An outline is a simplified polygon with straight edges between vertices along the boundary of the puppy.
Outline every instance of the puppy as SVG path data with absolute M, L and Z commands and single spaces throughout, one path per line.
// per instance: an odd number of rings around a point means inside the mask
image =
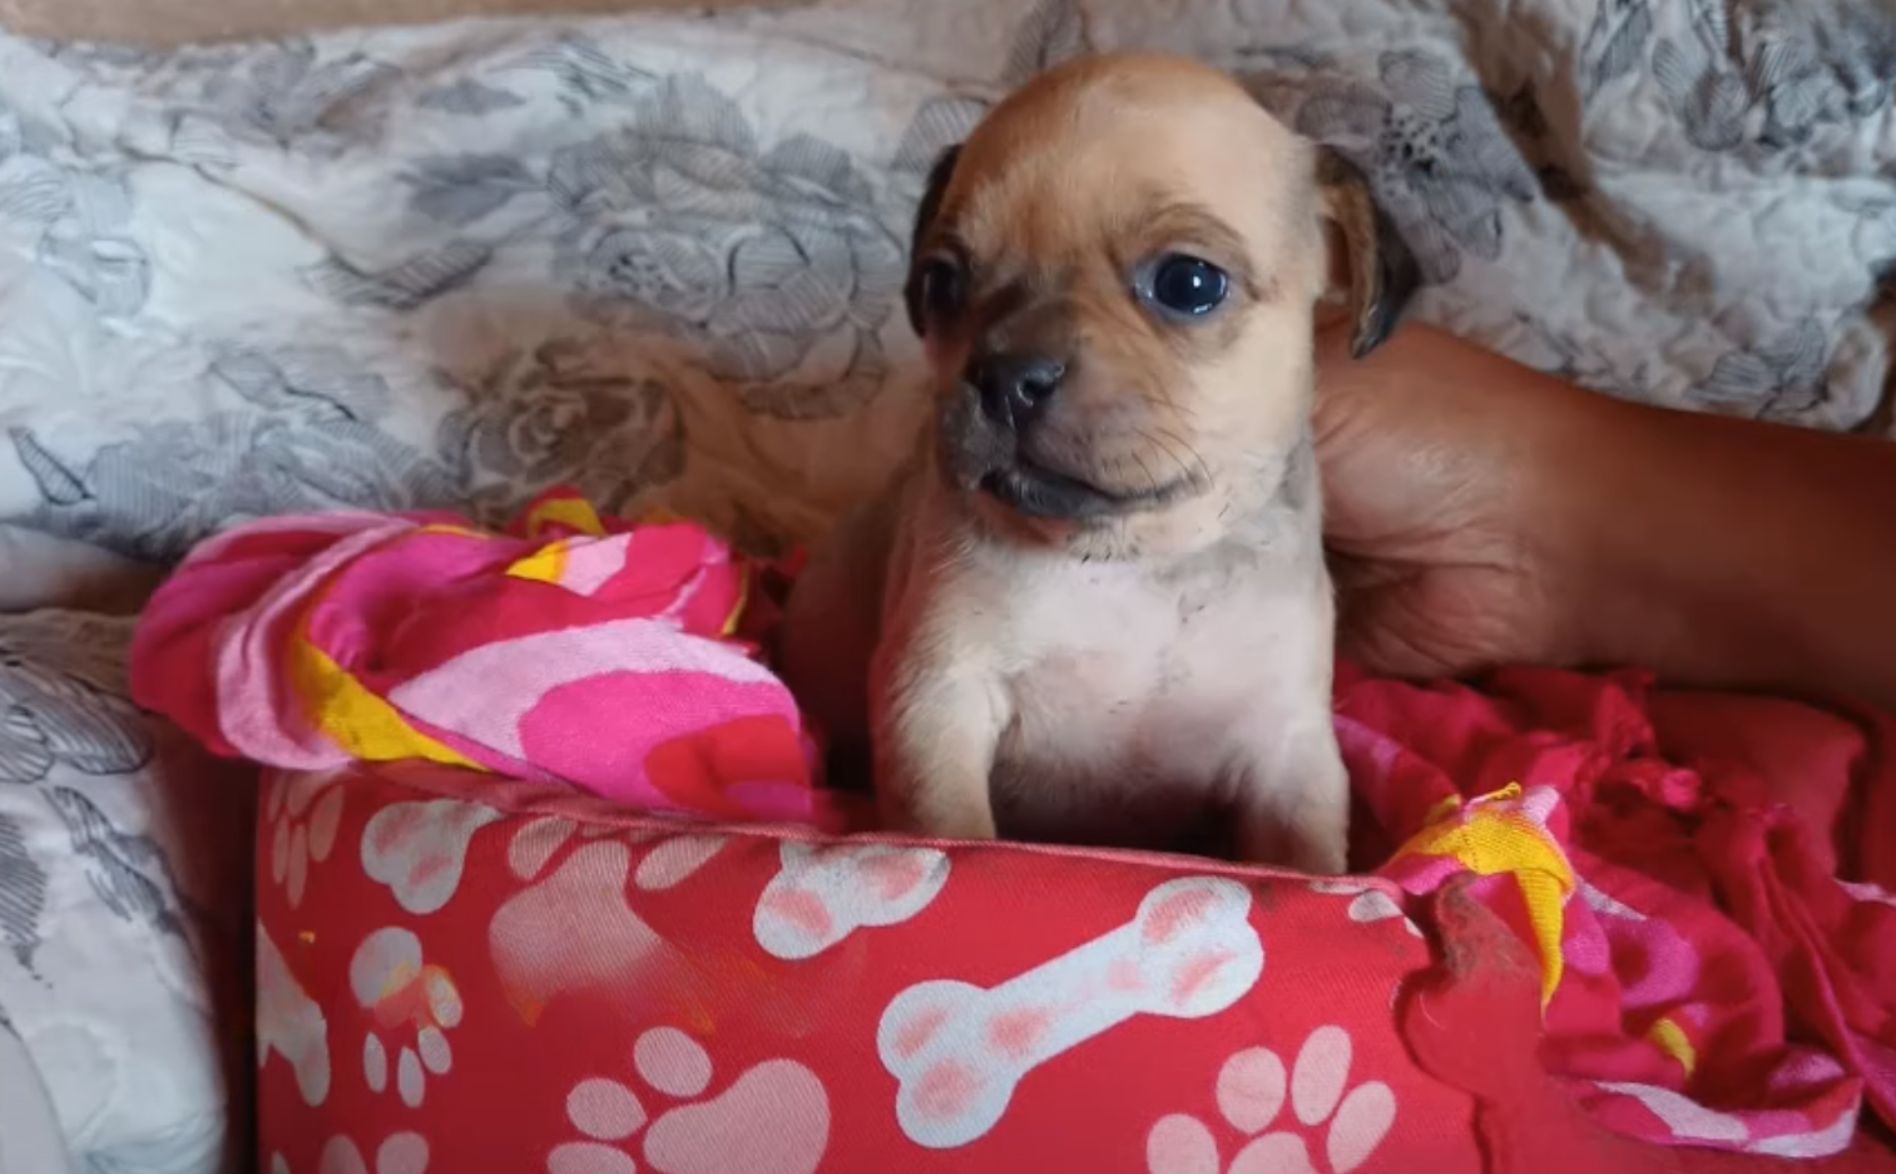
M 1000 105 L 932 170 L 915 226 L 906 308 L 931 363 L 936 410 L 912 458 L 886 493 L 846 522 L 814 556 L 788 606 L 780 652 L 787 679 L 844 755 L 867 739 L 881 808 L 891 826 L 931 836 L 1044 840 L 1221 851 L 1325 874 L 1345 869 L 1349 791 L 1330 723 L 1334 603 L 1321 543 L 1319 489 L 1311 442 L 1314 315 L 1338 258 L 1359 356 L 1389 334 L 1417 271 L 1349 166 L 1288 132 L 1225 75 L 1182 59 L 1144 55 L 1090 57 L 1043 74 Z

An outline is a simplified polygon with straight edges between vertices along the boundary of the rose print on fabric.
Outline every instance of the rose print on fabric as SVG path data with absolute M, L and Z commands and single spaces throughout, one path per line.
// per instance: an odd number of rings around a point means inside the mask
M 1294 116 L 1296 130 L 1347 154 L 1367 171 L 1379 200 L 1397 223 L 1430 282 L 1448 282 L 1460 274 L 1464 253 L 1492 262 L 1501 256 L 1503 244 L 1502 203 L 1528 203 L 1541 190 L 1536 175 L 1503 130 L 1491 102 L 1479 85 L 1458 80 L 1448 60 L 1427 51 L 1406 50 L 1383 53 L 1379 63 L 1380 90 L 1352 81 L 1318 80 Z
M 1146 1163 L 1149 1174 L 1270 1174 L 1346 1174 L 1360 1167 L 1380 1146 L 1394 1123 L 1397 1107 L 1394 1091 L 1378 1080 L 1347 1088 L 1353 1058 L 1350 1034 L 1339 1026 L 1324 1026 L 1311 1031 L 1288 1072 L 1280 1057 L 1268 1047 L 1245 1048 L 1228 1057 L 1217 1077 L 1215 1093 L 1220 1115 L 1229 1128 L 1246 1138 L 1228 1166 L 1221 1166 L 1219 1147 L 1211 1128 L 1192 1114 L 1171 1114 L 1156 1121 L 1146 1138 Z
M 1253 898 L 1245 886 L 1225 878 L 1187 877 L 1163 883 L 1146 894 L 1131 921 L 1026 973 L 987 990 L 954 980 L 925 981 L 899 993 L 882 1014 L 876 1044 L 884 1066 L 898 1081 L 896 1108 L 901 1129 L 912 1141 L 930 1148 L 953 1148 L 983 1136 L 1002 1118 L 1019 1082 L 1040 1065 L 1135 1016 L 1143 1014 L 1198 1019 L 1226 1009 L 1252 989 L 1264 969 L 1264 947 L 1248 920 Z
M 363 1069 L 366 1082 L 378 1094 L 389 1088 L 392 1066 L 396 1092 L 411 1109 L 422 1104 L 428 1075 L 443 1076 L 452 1068 L 452 1051 L 446 1032 L 461 1023 L 465 1003 L 450 975 L 441 967 L 424 964 L 421 940 L 412 932 L 399 927 L 385 927 L 366 936 L 350 963 L 350 985 L 358 1004 L 370 1014 L 371 1024 L 363 1043 Z
M 641 1034 L 632 1048 L 631 1065 L 640 1089 L 612 1076 L 592 1076 L 576 1082 L 566 1097 L 566 1119 L 586 1139 L 558 1143 L 546 1155 L 546 1174 L 632 1174 L 641 1167 L 628 1151 L 637 1149 L 646 1167 L 664 1174 L 814 1174 L 827 1147 L 830 1125 L 829 1099 L 820 1079 L 805 1064 L 789 1059 L 769 1059 L 740 1074 L 723 1092 L 705 1098 L 715 1073 L 711 1059 L 700 1043 L 680 1029 L 661 1025 Z M 653 1117 L 646 1105 L 676 1102 Z
M 476 510 L 488 516 L 502 516 L 543 486 L 565 480 L 611 515 L 623 512 L 640 490 L 674 480 L 686 465 L 683 422 L 671 388 L 653 378 L 627 375 L 625 354 L 593 342 L 559 337 L 528 351 L 509 351 L 478 373 L 440 375 L 464 395 L 465 405 L 445 415 L 437 429 L 437 450 L 463 484 L 476 487 Z
M 836 416 L 865 402 L 880 388 L 888 369 L 878 331 L 893 306 L 904 273 L 904 246 L 871 211 L 874 193 L 849 153 L 809 135 L 794 135 L 766 147 L 735 102 L 697 77 L 682 75 L 664 80 L 634 103 L 631 115 L 612 133 L 555 152 L 545 182 L 555 208 L 567 220 L 554 273 L 571 285 L 575 310 L 602 324 L 691 342 L 713 375 L 733 388 L 748 411 L 792 419 Z
M 808 958 L 824 951 L 862 927 L 895 925 L 913 918 L 933 901 L 947 881 L 950 868 L 949 856 L 937 850 L 881 844 L 817 846 L 787 841 L 780 846 L 781 870 L 760 896 L 752 924 L 758 944 L 775 957 L 790 960 Z

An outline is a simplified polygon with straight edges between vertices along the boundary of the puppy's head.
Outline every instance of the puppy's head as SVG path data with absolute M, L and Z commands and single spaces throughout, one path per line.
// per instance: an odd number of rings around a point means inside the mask
M 1226 75 L 1185 60 L 1157 55 L 1086 58 L 1042 75 L 996 108 L 964 144 L 938 160 L 919 210 L 906 301 L 936 374 L 939 453 L 944 470 L 984 514 L 1020 533 L 1104 557 L 1187 551 L 1215 541 L 1277 490 L 1311 409 L 1313 309 L 1337 277 L 1346 286 L 1359 355 L 1382 341 L 1416 281 L 1414 263 L 1372 205 L 1361 179 L 1341 158 L 1318 150 L 1277 123 Z

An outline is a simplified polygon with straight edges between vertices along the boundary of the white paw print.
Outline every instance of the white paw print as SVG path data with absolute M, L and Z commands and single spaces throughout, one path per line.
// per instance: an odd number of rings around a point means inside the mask
M 412 1108 L 422 1104 L 427 1074 L 442 1076 L 452 1069 L 452 1052 L 446 1032 L 458 1025 L 464 1014 L 464 1003 L 451 977 L 441 967 L 424 964 L 420 940 L 411 930 L 387 926 L 368 935 L 356 951 L 350 966 L 350 983 L 359 1004 L 392 1033 L 396 1049 L 393 1059 L 395 1089 L 403 1102 Z M 364 1035 L 363 1068 L 366 1083 L 376 1094 L 385 1091 L 390 1083 L 391 1054 L 379 1031 L 371 1029 Z M 405 1028 L 413 1032 L 412 1044 L 403 1042 L 396 1033 Z
M 306 772 L 277 772 L 268 791 L 264 816 L 272 823 L 270 865 L 273 882 L 284 885 L 292 909 L 301 905 L 311 864 L 327 860 L 334 847 L 346 791 L 337 785 L 344 772 L 337 770 Z
M 430 1153 L 426 1139 L 417 1133 L 406 1131 L 389 1135 L 376 1149 L 372 1166 L 352 1139 L 344 1135 L 333 1135 L 320 1152 L 317 1174 L 426 1174 Z M 290 1165 L 281 1153 L 273 1153 L 269 1168 L 270 1174 L 292 1174 Z
M 1316 1028 L 1303 1044 L 1289 1073 L 1277 1053 L 1266 1047 L 1245 1048 L 1229 1057 L 1219 1072 L 1215 1092 L 1221 1117 L 1245 1139 L 1228 1166 L 1222 1166 L 1218 1143 L 1211 1128 L 1192 1114 L 1170 1114 L 1156 1122 L 1147 1135 L 1146 1155 L 1149 1174 L 1243 1174 L 1348 1174 L 1362 1165 L 1385 1139 L 1395 1119 L 1396 1099 L 1389 1086 L 1374 1080 L 1346 1090 L 1352 1058 L 1350 1034 L 1338 1025 Z M 1321 1165 L 1313 1154 L 1312 1139 L 1321 1131 Z M 1293 1120 L 1279 1121 L 1288 1099 Z
M 1423 936 L 1421 930 L 1405 916 L 1402 909 L 1394 897 L 1384 889 L 1368 883 L 1352 880 L 1321 880 L 1310 882 L 1309 889 L 1317 894 L 1352 897 L 1346 914 L 1353 923 L 1370 924 L 1391 919 L 1399 919 L 1404 930 L 1412 936 L 1419 938 Z
M 737 1077 L 720 1095 L 701 1099 L 714 1077 L 711 1059 L 699 1043 L 677 1027 L 655 1027 L 643 1033 L 633 1046 L 632 1067 L 648 1092 L 679 1102 L 652 1117 L 637 1091 L 615 1077 L 591 1077 L 577 1082 L 567 1094 L 566 1113 L 572 1127 L 588 1139 L 558 1143 L 546 1156 L 546 1174 L 632 1174 L 641 1167 L 627 1151 L 636 1144 L 646 1166 L 663 1174 L 696 1174 L 700 1171 L 744 1171 L 748 1174 L 814 1174 L 827 1147 L 830 1119 L 827 1095 L 820 1079 L 802 1063 L 786 1059 L 765 1060 Z

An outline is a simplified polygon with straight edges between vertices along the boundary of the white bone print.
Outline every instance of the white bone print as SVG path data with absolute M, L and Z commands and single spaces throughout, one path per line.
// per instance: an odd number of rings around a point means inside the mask
M 763 891 L 754 914 L 753 931 L 760 946 L 775 957 L 791 961 L 809 958 L 840 942 L 859 928 L 892 926 L 913 918 L 933 901 L 947 881 L 950 865 L 947 855 L 937 850 L 882 844 L 845 844 L 822 848 L 786 840 L 780 847 L 781 869 Z
M 991 990 L 956 981 L 925 981 L 898 994 L 881 1017 L 877 1042 L 882 1063 L 898 1079 L 897 1118 L 906 1136 L 929 1148 L 953 1148 L 983 1136 L 1001 1119 L 1019 1081 L 1040 1064 L 1140 1014 L 1199 1019 L 1227 1009 L 1255 985 L 1264 967 L 1264 948 L 1248 917 L 1253 902 L 1248 888 L 1227 878 L 1197 877 L 1166 881 L 1147 894 L 1131 921 Z

